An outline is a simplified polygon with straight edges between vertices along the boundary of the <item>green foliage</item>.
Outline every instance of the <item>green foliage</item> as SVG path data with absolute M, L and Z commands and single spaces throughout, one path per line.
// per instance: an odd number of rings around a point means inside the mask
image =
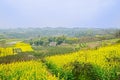
M 51 37 L 47 39 L 49 40 L 47 41 L 51 42 L 55 42 L 56 41 L 56 37 Z
M 94 66 L 89 63 L 80 63 L 76 61 L 73 63 L 72 62 L 73 70 L 72 68 L 72 72 L 74 79 L 75 80 L 101 80 L 96 71 L 94 67 L 92 67 Z
M 80 43 L 79 42 L 79 38 L 73 37 L 68 37 L 65 39 L 65 43 L 72 44 Z
M 120 40 L 119 40 L 117 41 L 116 42 L 116 43 L 120 43 Z
M 34 41 L 34 45 L 38 46 L 41 45 L 42 46 L 44 42 L 41 40 L 37 40 L 39 41 Z
M 62 36 L 57 37 L 56 41 L 58 45 L 59 45 L 65 41 L 66 37 L 64 35 Z
M 74 62 L 73 62 L 69 64 L 64 65 L 63 69 L 60 68 L 53 63 L 49 62 L 51 63 L 47 62 L 46 63 L 47 67 L 50 69 L 51 73 L 55 74 L 57 78 L 58 76 L 60 79 L 71 80 L 102 80 L 100 77 L 98 72 L 97 71 L 99 68 L 94 67 L 94 66 L 89 63 L 80 63 L 76 61 Z M 71 70 L 67 70 L 67 67 L 69 69 L 70 67 Z

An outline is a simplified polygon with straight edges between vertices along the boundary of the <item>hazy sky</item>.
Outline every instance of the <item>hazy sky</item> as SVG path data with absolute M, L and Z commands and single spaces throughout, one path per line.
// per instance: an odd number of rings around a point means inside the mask
M 0 0 L 0 28 L 9 28 L 26 27 L 116 27 L 120 28 L 120 0 Z

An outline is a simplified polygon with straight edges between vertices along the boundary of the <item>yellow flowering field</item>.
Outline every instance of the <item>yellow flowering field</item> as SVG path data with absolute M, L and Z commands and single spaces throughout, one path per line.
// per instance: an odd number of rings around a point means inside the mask
M 28 44 L 21 42 L 19 42 L 14 45 L 10 47 L 2 48 L 0 48 L 0 57 L 9 55 L 13 55 L 19 52 L 22 52 L 33 51 L 32 46 L 31 48 L 30 44 Z
M 27 62 L 19 62 L 8 64 L 0 64 L 0 80 L 58 80 L 55 76 L 50 74 L 47 70 L 45 66 L 45 65 L 42 64 L 41 61 L 29 61 Z
M 13 46 L 15 48 L 19 48 L 23 51 L 21 52 L 32 51 L 34 50 L 32 49 L 30 44 L 22 43 L 24 42 L 21 42 L 17 43 Z
M 80 70 L 81 69 L 86 70 L 86 69 L 84 69 L 88 67 L 88 70 L 86 72 L 84 71 L 83 72 L 82 74 L 84 74 L 86 75 L 82 75 L 80 74 L 80 76 L 82 76 L 84 80 L 93 80 L 91 79 L 84 76 L 87 75 L 91 74 L 89 73 L 88 72 L 92 69 L 89 69 L 90 66 L 91 66 L 93 71 L 90 71 L 95 73 L 95 76 L 97 76 L 94 80 L 119 80 L 120 78 L 120 44 L 115 44 L 117 45 L 111 45 L 94 50 L 83 50 L 78 52 L 70 53 L 72 54 L 59 55 L 48 57 L 46 57 L 46 63 L 48 66 L 53 72 L 54 73 L 58 76 L 63 77 L 66 79 L 75 80 L 70 77 L 68 77 L 69 75 L 74 76 L 75 73 L 74 73 L 76 70 L 76 74 L 77 76 Z M 89 67 L 88 66 L 85 65 L 89 65 Z M 81 78 L 80 80 L 82 80 Z M 78 65 L 80 66 L 77 66 Z
M 0 48 L 0 57 L 8 55 L 13 55 L 13 51 L 12 48 Z

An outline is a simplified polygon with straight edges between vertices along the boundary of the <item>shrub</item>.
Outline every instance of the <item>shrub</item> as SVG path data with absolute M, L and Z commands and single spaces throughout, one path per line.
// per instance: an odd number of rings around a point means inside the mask
M 92 67 L 94 66 L 89 63 L 80 63 L 76 61 L 73 63 L 72 75 L 73 73 L 74 79 L 75 80 L 100 80 L 100 78 L 97 73 L 94 67 Z
M 116 42 L 116 43 L 120 43 L 120 40 L 119 40 L 117 41 Z

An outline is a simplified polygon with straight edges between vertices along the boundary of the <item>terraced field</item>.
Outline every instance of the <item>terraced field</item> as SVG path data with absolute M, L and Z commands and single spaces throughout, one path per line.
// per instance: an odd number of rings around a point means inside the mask
M 20 52 L 33 51 L 32 47 L 28 44 L 20 42 L 17 43 L 11 46 L 7 47 L 3 48 L 5 47 L 0 47 L 0 57 L 11 55 L 18 54 L 16 53 Z
M 0 64 L 0 80 L 120 80 L 120 45 L 118 42 L 117 44 L 113 44 L 111 45 L 105 46 L 95 49 L 85 49 L 75 52 L 67 54 L 68 53 L 59 55 L 58 54 L 49 56 L 50 55 L 46 56 L 39 58 L 38 58 L 39 56 L 32 55 L 35 54 L 33 53 L 29 54 L 25 53 L 21 54 L 19 56 L 21 60 L 16 60 L 18 59 L 16 55 L 15 59 L 13 59 L 11 58 L 15 56 L 12 56 L 8 59 L 10 59 L 14 60 L 9 63 L 5 62 Z M 32 56 L 32 58 L 28 60 L 24 60 L 24 58 L 29 57 L 29 58 Z M 27 50 L 27 48 L 22 48 L 25 50 Z M 21 55 L 24 55 L 24 56 L 23 58 Z M 25 56 L 24 54 L 26 54 Z
M 106 47 L 102 47 L 96 50 L 85 50 L 69 54 L 65 55 L 61 55 L 57 56 L 59 55 L 48 57 L 46 57 L 46 63 L 53 73 L 57 75 L 55 76 L 59 76 L 62 80 L 63 77 L 65 80 L 77 80 L 75 79 L 82 80 L 119 80 L 120 78 L 120 44 L 115 44 L 117 45 L 111 45 Z

